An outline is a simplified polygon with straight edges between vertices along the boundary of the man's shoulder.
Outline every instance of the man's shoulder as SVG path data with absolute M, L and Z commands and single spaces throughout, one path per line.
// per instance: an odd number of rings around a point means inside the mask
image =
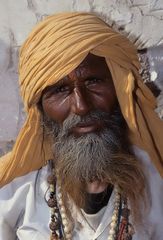
M 160 176 L 160 180 L 161 178 L 161 177 L 159 173 L 154 164 L 150 158 L 149 154 L 147 152 L 140 148 L 135 145 L 134 144 L 132 148 L 134 153 L 137 158 L 141 163 L 144 167 L 146 172 L 147 170 L 149 174 L 154 174 Z
M 149 183 L 151 184 L 150 182 L 152 181 L 156 182 L 157 180 L 157 184 L 161 185 L 163 188 L 163 183 L 162 179 L 163 180 L 158 171 L 152 160 L 150 159 L 149 154 L 145 151 L 134 145 L 133 147 L 133 151 L 137 158 L 140 162 L 142 165 L 142 167 L 144 171 L 145 176 L 146 176 Z
M 16 178 L 12 181 L 1 188 L 0 189 L 0 200 L 3 196 L 4 197 L 8 198 L 13 196 L 17 191 L 21 192 L 25 189 L 32 187 L 34 187 L 36 183 L 38 178 L 40 179 L 40 178 L 42 179 L 44 175 L 46 175 L 48 171 L 48 167 L 46 166 L 38 170 L 34 171 L 31 172 L 23 176 L 18 177 Z

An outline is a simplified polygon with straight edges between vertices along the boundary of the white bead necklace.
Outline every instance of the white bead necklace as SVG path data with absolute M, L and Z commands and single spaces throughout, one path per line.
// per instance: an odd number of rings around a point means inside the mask
M 71 240 L 72 238 L 72 226 L 70 222 L 71 221 L 68 221 L 66 213 L 66 211 L 65 207 L 63 203 L 62 196 L 61 188 L 62 187 L 58 186 L 58 195 L 57 193 L 58 200 L 59 210 L 60 208 L 60 213 L 62 220 L 63 227 L 65 238 L 67 240 Z
M 120 192 L 118 187 L 115 187 L 115 196 L 114 209 L 110 225 L 109 236 L 108 235 L 108 240 L 114 240 L 116 239 L 116 235 L 118 220 L 118 216 L 120 205 Z M 58 195 L 57 193 L 58 203 L 62 220 L 63 228 L 64 228 L 64 232 L 66 240 L 72 240 L 72 228 L 71 224 L 67 219 L 66 210 L 62 200 L 62 195 L 61 188 L 62 187 L 58 186 Z
M 108 238 L 108 240 L 116 240 L 122 237 L 124 238 L 122 239 L 128 239 L 128 237 L 130 237 L 129 239 L 132 239 L 132 235 L 134 234 L 133 227 L 129 222 L 128 224 L 128 217 L 124 214 L 123 210 L 126 210 L 128 213 L 129 209 L 127 207 L 127 200 L 121 199 L 120 189 L 116 186 L 115 185 L 114 195 L 115 198 L 114 203 L 114 208 L 113 213 L 110 224 L 110 228 Z M 65 207 L 63 203 L 62 196 L 61 188 L 59 186 L 58 189 L 58 204 L 60 209 L 60 213 L 62 220 L 62 224 L 64 232 L 64 239 L 67 240 L 72 240 L 72 235 L 73 229 L 71 221 L 68 220 Z M 124 229 L 124 225 L 125 223 L 125 228 L 129 225 L 131 229 L 131 230 L 126 229 L 125 232 L 121 230 Z M 123 208 L 121 208 L 122 206 L 123 204 Z M 120 213 L 121 211 L 121 215 Z M 121 222 L 120 220 L 121 218 Z
M 109 236 L 108 235 L 108 240 L 114 240 L 116 239 L 116 235 L 118 220 L 118 215 L 120 207 L 120 196 L 121 198 L 119 189 L 116 185 L 115 190 L 115 197 L 114 208 L 112 218 L 110 225 Z

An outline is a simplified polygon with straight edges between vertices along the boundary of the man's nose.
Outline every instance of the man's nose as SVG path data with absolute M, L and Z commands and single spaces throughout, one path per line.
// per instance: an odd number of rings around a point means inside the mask
M 72 95 L 71 110 L 74 113 L 78 115 L 84 116 L 85 115 L 90 112 L 90 111 L 92 107 L 91 100 L 90 102 L 89 96 L 85 91 L 87 90 L 77 87 L 75 87 Z

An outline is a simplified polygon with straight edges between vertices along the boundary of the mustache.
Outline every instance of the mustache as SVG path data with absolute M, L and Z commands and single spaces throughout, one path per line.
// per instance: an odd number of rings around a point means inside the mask
M 97 174 L 97 168 L 99 172 L 105 172 L 106 168 L 110 165 L 115 154 L 122 152 L 128 153 L 129 151 L 127 141 L 127 137 L 123 118 L 121 113 L 117 108 L 111 116 L 107 113 L 99 111 L 95 111 L 84 117 L 72 115 L 65 121 L 56 138 L 53 145 L 53 152 L 56 158 L 56 165 L 65 164 L 65 168 L 67 173 L 69 173 L 69 168 L 73 169 L 77 168 L 73 172 L 73 176 L 77 178 L 84 179 L 92 179 L 92 174 L 100 179 L 102 174 Z M 73 127 L 84 122 L 84 123 L 88 123 L 91 121 L 96 121 L 98 120 L 103 121 L 106 127 L 103 128 L 100 132 L 96 133 L 91 133 L 75 138 L 73 134 L 70 134 Z M 123 125 L 123 128 L 119 126 Z M 80 168 L 80 174 L 78 171 Z
M 63 193 L 63 200 L 66 206 L 67 198 L 69 195 L 76 205 L 81 208 L 85 205 L 86 193 L 86 183 L 91 181 L 95 178 L 112 184 L 116 184 L 121 188 L 124 197 L 128 197 L 131 204 L 132 214 L 135 219 L 141 219 L 141 214 L 138 210 L 142 204 L 145 191 L 144 193 L 145 179 L 141 168 L 131 149 L 131 144 L 128 138 L 128 130 L 127 125 L 118 105 L 112 112 L 111 114 L 97 110 L 91 112 L 85 116 L 80 116 L 73 114 L 66 118 L 61 126 L 57 122 L 53 121 L 46 116 L 43 123 L 45 127 L 45 134 L 51 134 L 53 141 L 52 149 L 54 156 L 53 163 L 59 179 Z M 79 124 L 87 124 L 93 121 L 101 121 L 105 127 L 97 134 L 93 133 L 86 134 L 76 138 L 70 133 L 71 129 Z
M 128 130 L 127 125 L 124 119 L 119 106 L 118 104 L 114 110 L 113 110 L 111 114 L 109 113 L 98 110 L 95 110 L 84 116 L 81 116 L 74 114 L 69 115 L 64 121 L 61 125 L 55 121 L 50 119 L 47 115 L 43 115 L 42 122 L 43 127 L 45 136 L 48 135 L 52 138 L 56 146 L 61 144 L 62 146 L 61 142 L 69 141 L 70 139 L 75 142 L 72 144 L 77 144 L 76 140 L 73 134 L 72 133 L 72 129 L 79 124 L 90 124 L 88 123 L 95 121 L 93 122 L 99 121 L 102 123 L 103 127 L 98 133 L 92 133 L 80 136 L 78 139 L 79 141 L 85 139 L 86 136 L 91 137 L 92 135 L 92 137 L 96 136 L 100 138 L 105 135 L 106 135 L 106 128 L 108 131 L 107 130 L 107 135 L 105 138 L 105 142 L 109 147 L 108 151 L 110 148 L 114 151 L 118 149 L 128 149 L 128 144 L 126 144 L 126 142 L 124 138 L 125 137 Z
M 119 107 L 118 105 L 111 114 L 109 113 L 98 110 L 95 110 L 84 116 L 80 116 L 75 114 L 72 114 L 65 119 L 62 125 L 62 127 L 60 126 L 55 122 L 52 123 L 55 123 L 51 127 L 52 132 L 54 129 L 54 135 L 58 136 L 59 133 L 61 133 L 60 137 L 62 137 L 64 135 L 66 137 L 70 135 L 70 130 L 79 125 L 92 123 L 93 122 L 100 122 L 105 127 L 103 128 L 113 129 L 119 134 L 117 131 L 119 131 L 120 128 L 123 132 L 126 131 L 126 126 L 127 126 Z M 62 134 L 60 131 L 62 128 Z

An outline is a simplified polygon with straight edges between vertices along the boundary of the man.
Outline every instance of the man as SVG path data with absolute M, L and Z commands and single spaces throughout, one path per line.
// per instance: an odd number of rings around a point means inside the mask
M 28 116 L 15 144 L 13 151 L 1 159 L 1 197 L 0 206 L 1 214 L 0 239 L 37 239 L 41 240 L 50 239 L 124 239 L 144 240 L 149 239 L 161 239 L 163 234 L 161 226 L 163 210 L 161 203 L 161 190 L 163 186 L 158 171 L 163 176 L 163 144 L 161 140 L 163 124 L 154 111 L 156 104 L 154 97 L 148 88 L 144 85 L 138 72 L 139 64 L 135 48 L 126 38 L 115 32 L 105 23 L 94 15 L 86 13 L 67 13 L 48 17 L 35 28 L 22 47 L 20 54 L 20 86 Z M 154 182 L 157 186 L 153 187 Z

